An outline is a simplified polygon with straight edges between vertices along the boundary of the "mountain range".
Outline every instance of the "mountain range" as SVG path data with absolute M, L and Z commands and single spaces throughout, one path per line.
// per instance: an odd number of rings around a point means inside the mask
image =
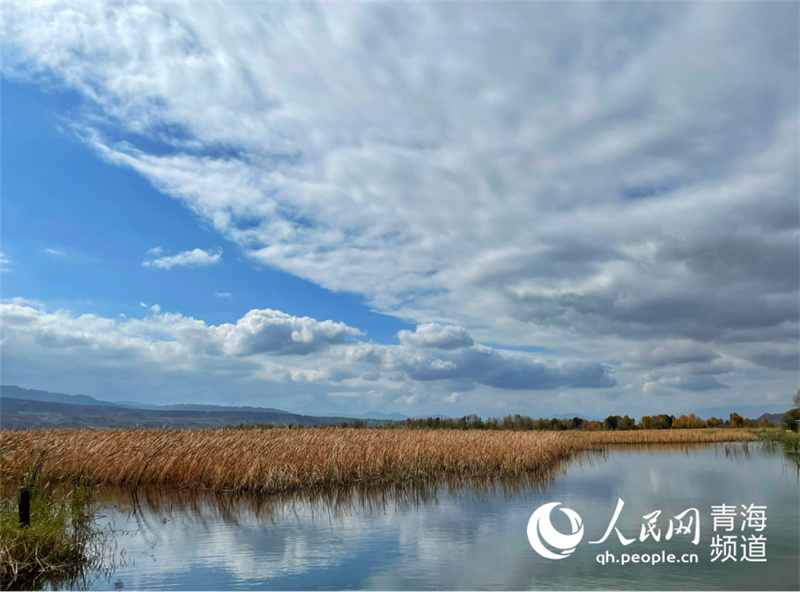
M 155 428 L 190 429 L 217 428 L 241 424 L 308 425 L 325 425 L 351 423 L 355 417 L 325 416 L 309 416 L 271 408 L 187 404 L 167 405 L 146 405 L 132 402 L 116 403 L 100 400 L 84 395 L 70 395 L 10 386 L 0 386 L 0 428 L 14 430 L 48 428 Z M 379 425 L 391 421 L 392 417 L 372 417 L 359 417 L 369 426 Z

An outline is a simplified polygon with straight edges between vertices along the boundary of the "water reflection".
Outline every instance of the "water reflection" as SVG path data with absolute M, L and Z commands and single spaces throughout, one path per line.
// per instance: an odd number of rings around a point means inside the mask
M 234 526 L 254 520 L 276 521 L 287 516 L 296 516 L 299 511 L 313 515 L 339 519 L 355 511 L 366 514 L 386 511 L 390 508 L 405 512 L 427 504 L 436 504 L 441 499 L 479 500 L 489 498 L 508 499 L 541 491 L 554 485 L 558 479 L 566 475 L 568 468 L 588 466 L 605 462 L 607 451 L 582 451 L 570 459 L 558 462 L 546 474 L 526 475 L 509 478 L 492 478 L 480 479 L 448 478 L 405 486 L 394 485 L 383 487 L 372 485 L 367 487 L 351 486 L 332 489 L 263 495 L 244 492 L 211 492 L 140 487 L 136 490 L 106 486 L 99 490 L 100 499 L 113 501 L 113 511 L 141 521 L 141 528 L 158 527 L 148 523 L 156 515 L 160 516 L 157 522 L 163 523 L 173 511 L 196 516 L 200 519 L 210 519 Z
M 798 589 L 798 478 L 782 453 L 751 444 L 623 446 L 582 456 L 557 468 L 542 482 L 519 481 L 444 482 L 422 488 L 346 489 L 325 493 L 276 496 L 217 495 L 141 489 L 136 497 L 117 489 L 100 492 L 109 500 L 104 520 L 118 535 L 119 545 L 125 549 L 124 561 L 112 577 L 101 577 L 91 584 L 96 589 L 132 588 L 141 589 L 774 589 Z M 595 560 L 596 549 L 582 544 L 567 561 L 547 561 L 534 554 L 524 532 L 532 510 L 547 501 L 558 501 L 580 513 L 585 521 L 587 542 L 601 537 L 619 497 L 627 502 L 619 523 L 622 532 L 636 533 L 643 515 L 657 508 L 669 517 L 693 505 L 703 511 L 703 548 L 686 547 L 702 556 L 698 566 L 599 566 Z M 708 509 L 717 504 L 758 503 L 768 506 L 768 564 L 710 563 Z M 636 552 L 653 552 L 657 545 L 636 542 Z M 617 543 L 604 548 L 616 553 L 624 549 Z

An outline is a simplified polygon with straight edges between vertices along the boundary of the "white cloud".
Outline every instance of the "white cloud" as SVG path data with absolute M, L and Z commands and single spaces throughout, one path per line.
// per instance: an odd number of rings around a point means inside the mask
M 443 326 L 436 323 L 426 323 L 417 326 L 416 331 L 401 330 L 398 334 L 399 339 L 402 344 L 414 347 L 424 347 L 444 349 L 454 349 L 473 346 L 474 341 L 467 331 L 461 327 L 451 326 Z
M 656 343 L 646 342 L 636 347 L 628 353 L 627 357 L 632 363 L 646 367 L 653 365 L 661 366 L 686 364 L 698 362 L 702 363 L 711 362 L 720 358 L 720 354 L 708 347 L 700 345 L 688 340 L 674 340 L 670 341 L 660 341 Z
M 796 258 L 796 217 L 797 56 L 793 6 L 707 5 L 634 5 L 619 9 L 589 5 L 521 5 L 275 6 L 254 15 L 249 5 L 226 7 L 224 20 L 215 6 L 54 4 L 46 9 L 13 5 L 7 19 L 8 71 L 17 77 L 48 71 L 95 102 L 110 125 L 144 133 L 173 147 L 172 152 L 156 154 L 105 140 L 101 131 L 87 131 L 87 138 L 107 160 L 134 168 L 239 244 L 252 257 L 333 289 L 361 292 L 379 309 L 422 321 L 433 317 L 481 327 L 484 340 L 504 341 L 512 324 L 518 340 L 530 340 L 566 325 L 571 332 L 708 339 L 737 331 L 753 304 L 764 310 L 763 325 L 796 320 L 796 278 L 758 263 Z M 715 306 L 708 293 L 722 284 L 729 306 Z M 665 323 L 664 310 L 683 310 L 683 315 Z M 783 31 L 765 43 L 763 28 Z M 166 132 L 165 125 L 182 129 L 180 137 Z M 713 35 L 699 34 L 713 22 Z M 721 264 L 725 252 L 735 267 Z
M 451 403 L 455 403 L 460 395 L 460 393 L 456 392 L 452 392 L 451 394 L 447 396 L 444 400 L 444 402 Z
M 267 309 L 263 310 L 251 310 L 234 325 L 224 324 L 216 327 L 215 331 L 222 342 L 223 352 L 238 355 L 250 355 L 258 353 L 269 353 L 277 355 L 308 354 L 335 344 L 343 344 L 351 337 L 362 334 L 359 330 L 348 326 L 344 323 L 327 320 L 321 322 L 308 317 L 295 317 L 279 311 Z
M 45 248 L 44 251 L 45 253 L 58 257 L 62 257 L 66 256 L 66 251 L 62 249 Z
M 147 267 L 155 267 L 168 270 L 175 266 L 185 266 L 190 267 L 211 265 L 219 262 L 221 258 L 222 250 L 213 251 L 196 248 L 190 251 L 185 251 L 174 255 L 158 256 L 163 253 L 162 247 L 157 247 L 148 251 L 148 254 L 155 256 L 156 258 L 143 261 L 142 266 Z
M 379 389 L 387 393 L 403 392 L 420 400 L 444 389 L 450 393 L 454 384 L 461 392 L 479 385 L 507 391 L 541 391 L 567 386 L 578 388 L 606 388 L 614 385 L 611 368 L 588 360 L 542 361 L 530 355 L 499 351 L 477 344 L 448 350 L 402 345 L 378 345 L 357 340 L 363 333 L 345 323 L 294 316 L 270 309 L 251 310 L 236 322 L 215 325 L 141 303 L 150 313 L 142 319 L 126 317 L 106 318 L 90 314 L 76 315 L 64 310 L 50 311 L 34 303 L 10 302 L 0 305 L 4 323 L 3 341 L 14 362 L 7 365 L 20 375 L 43 365 L 51 372 L 68 374 L 79 372 L 88 381 L 103 382 L 103 373 L 112 369 L 119 374 L 114 381 L 146 372 L 152 380 L 182 371 L 183 388 L 190 390 L 208 382 L 245 381 L 279 384 L 323 384 L 331 391 L 359 392 L 368 398 Z
M 214 297 L 222 299 L 232 299 L 232 294 L 229 292 L 214 292 Z
M 747 380 L 733 371 L 746 361 L 780 382 L 792 364 L 798 333 L 798 64 L 797 5 L 732 3 L 306 4 L 235 5 L 187 4 L 13 3 L 3 23 L 5 75 L 73 88 L 88 101 L 73 128 L 105 160 L 137 171 L 252 258 L 329 288 L 362 294 L 375 309 L 420 323 L 415 332 L 402 332 L 395 359 L 414 355 L 401 372 L 455 373 L 482 356 L 473 340 L 511 345 L 540 345 L 581 360 L 623 360 L 619 382 L 642 385 L 645 374 L 672 368 L 662 388 L 701 387 L 700 371 L 725 369 L 730 395 L 746 392 Z M 149 152 L 131 131 L 161 145 Z M 457 365 L 454 371 L 430 367 L 436 359 Z M 175 260 L 159 249 L 147 262 Z M 511 375 L 516 361 L 495 352 Z M 195 249 L 195 256 L 207 263 L 216 254 Z

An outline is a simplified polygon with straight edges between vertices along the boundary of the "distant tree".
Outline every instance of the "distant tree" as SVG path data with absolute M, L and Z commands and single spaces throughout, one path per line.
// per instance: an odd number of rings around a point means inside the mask
M 706 427 L 707 422 L 698 417 L 694 413 L 689 415 L 682 415 L 672 421 L 672 428 L 699 428 Z
M 798 432 L 798 421 L 800 418 L 800 408 L 796 408 L 787 412 L 782 416 L 781 421 L 782 427 L 789 431 Z
M 478 429 L 483 429 L 485 426 L 483 421 L 480 416 L 475 414 L 471 414 L 468 418 L 469 424 L 471 428 Z
M 619 416 L 608 416 L 603 423 L 603 430 L 617 430 Z
M 671 427 L 674 429 L 680 429 L 687 428 L 689 419 L 684 413 L 677 418 L 673 422 Z
M 744 420 L 741 416 L 736 413 L 730 413 L 730 426 L 734 428 L 740 427 L 744 427 Z
M 670 429 L 675 421 L 674 416 L 664 414 L 660 414 L 654 418 L 655 422 L 657 428 L 662 429 Z
M 689 414 L 689 428 L 702 428 L 707 426 L 707 422 L 701 418 L 698 417 L 694 414 Z
M 800 408 L 800 388 L 799 388 L 793 397 L 793 404 L 794 408 Z

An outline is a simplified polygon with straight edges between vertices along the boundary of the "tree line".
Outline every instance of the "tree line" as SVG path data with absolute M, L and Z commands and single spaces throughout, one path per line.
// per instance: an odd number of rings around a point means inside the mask
M 733 412 L 728 419 L 713 417 L 706 420 L 693 414 L 676 416 L 664 414 L 644 416 L 637 422 L 635 418 L 628 416 L 610 415 L 602 421 L 585 419 L 580 417 L 565 418 L 540 418 L 536 419 L 518 414 L 508 415 L 502 418 L 489 418 L 485 420 L 474 414 L 456 418 L 446 418 L 434 417 L 415 419 L 410 418 L 385 427 L 401 427 L 411 429 L 456 429 L 461 430 L 478 429 L 524 431 L 541 430 L 589 430 L 593 431 L 608 430 L 661 429 L 677 429 L 719 427 L 773 427 L 777 425 L 765 419 L 759 420 L 745 418 Z
M 602 421 L 585 419 L 580 417 L 566 418 L 534 418 L 517 414 L 510 415 L 500 418 L 489 417 L 485 420 L 475 414 L 466 415 L 459 418 L 430 417 L 426 418 L 409 418 L 403 421 L 386 421 L 355 419 L 337 424 L 314 426 L 305 426 L 301 424 L 290 424 L 286 427 L 293 429 L 343 427 L 341 428 L 408 429 L 497 430 L 523 431 L 544 430 L 562 431 L 567 430 L 586 430 L 591 431 L 614 430 L 659 429 L 733 428 L 782 427 L 788 431 L 797 432 L 800 421 L 800 388 L 793 398 L 794 408 L 784 414 L 778 424 L 765 419 L 760 420 L 745 418 L 737 413 L 731 413 L 728 419 L 713 417 L 706 420 L 693 414 L 676 416 L 664 414 L 642 416 L 639 421 L 627 415 L 609 415 Z M 233 429 L 269 429 L 282 426 L 271 424 L 242 424 L 233 427 Z
M 759 427 L 774 427 L 778 425 L 765 419 L 757 420 L 744 418 L 735 412 L 727 419 L 712 417 L 707 420 L 698 417 L 694 414 L 678 416 L 663 414 L 642 417 L 639 421 L 629 416 L 610 415 L 602 421 L 585 419 L 580 417 L 567 418 L 540 418 L 536 419 L 518 414 L 508 415 L 501 418 L 490 417 L 485 420 L 475 414 L 454 418 L 429 417 L 425 418 L 409 418 L 403 421 L 391 421 L 369 424 L 364 419 L 356 419 L 335 424 L 314 426 L 299 424 L 290 424 L 286 426 L 271 424 L 239 424 L 233 429 L 270 429 L 278 427 L 287 427 L 291 429 L 317 428 L 322 429 L 334 427 L 364 429 L 370 427 L 376 429 L 403 429 L 498 430 L 517 431 L 550 430 L 554 431 L 575 430 L 597 431 L 608 430 L 671 429 L 742 427 L 746 428 Z

